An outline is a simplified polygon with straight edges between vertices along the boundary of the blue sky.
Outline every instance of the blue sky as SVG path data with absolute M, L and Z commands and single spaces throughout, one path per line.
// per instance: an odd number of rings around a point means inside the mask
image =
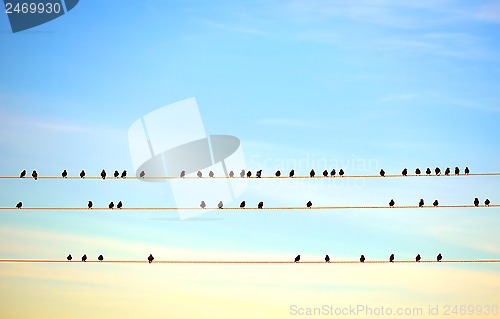
M 229 134 L 240 138 L 249 170 L 264 169 L 265 176 L 279 169 L 286 172 L 303 162 L 302 176 L 315 167 L 317 174 L 338 164 L 350 175 L 377 174 L 381 167 L 388 173 L 400 173 L 405 166 L 412 172 L 415 168 L 469 166 L 474 173 L 499 172 L 500 70 L 500 4 L 496 1 L 464 1 L 442 0 L 407 3 L 389 0 L 355 1 L 298 0 L 292 1 L 209 1 L 150 1 L 140 4 L 130 1 L 81 1 L 76 8 L 55 21 L 12 35 L 6 14 L 0 14 L 0 175 L 17 175 L 22 169 L 37 170 L 42 175 L 58 175 L 65 168 L 74 176 L 82 169 L 96 176 L 103 168 L 133 171 L 128 148 L 127 130 L 136 119 L 165 105 L 195 96 L 208 134 Z M 178 221 L 176 212 L 43 212 L 1 213 L 2 229 L 10 231 L 8 239 L 32 248 L 38 237 L 23 238 L 22 231 L 100 238 L 94 242 L 61 243 L 48 249 L 11 251 L 8 241 L 1 244 L 0 258 L 63 258 L 68 252 L 103 251 L 112 258 L 141 258 L 150 251 L 113 251 L 113 242 L 135 242 L 147 247 L 162 247 L 231 256 L 238 253 L 251 258 L 270 255 L 286 258 L 302 253 L 304 258 L 321 259 L 326 252 L 335 258 L 357 258 L 361 252 L 373 259 L 385 259 L 392 252 L 408 260 L 419 254 L 430 260 L 439 252 L 452 259 L 500 257 L 497 208 L 474 210 L 384 210 L 241 213 L 231 212 L 210 212 L 196 221 Z M 230 205 L 236 206 L 244 198 L 251 206 L 262 200 L 266 206 L 302 206 L 309 200 L 318 205 L 384 205 L 393 197 L 398 205 L 415 205 L 423 197 L 429 205 L 436 197 L 444 204 L 471 204 L 475 196 L 496 203 L 500 200 L 498 177 L 323 181 L 251 181 L 245 194 Z M 48 180 L 1 180 L 0 207 L 10 207 L 21 200 L 28 206 L 84 206 L 90 198 L 100 207 L 121 199 L 129 207 L 174 205 L 168 184 L 151 184 L 134 181 Z M 475 265 L 446 266 L 474 270 Z M 500 276 L 496 266 L 492 267 L 495 276 Z

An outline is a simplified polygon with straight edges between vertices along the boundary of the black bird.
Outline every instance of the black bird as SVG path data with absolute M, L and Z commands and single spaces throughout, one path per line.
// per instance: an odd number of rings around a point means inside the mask
M 384 177 L 385 176 L 385 172 L 382 168 L 380 171 L 380 176 Z
M 344 173 L 343 169 L 340 169 L 339 173 L 339 177 L 340 175 L 341 177 L 345 174 Z
M 99 261 L 103 261 L 103 255 L 99 255 L 98 258 Z
M 184 178 L 186 173 L 184 170 L 182 172 L 181 170 L 180 177 L 180 178 Z
M 245 170 L 242 170 L 240 173 L 240 177 L 243 178 L 245 177 Z
M 330 258 L 329 255 L 326 255 L 325 258 L 325 262 L 329 263 L 330 262 Z
M 391 207 L 394 207 L 395 202 L 394 201 L 392 198 L 389 203 L 390 208 Z
M 364 263 L 365 261 L 365 256 L 363 255 L 361 255 L 359 260 L 360 260 L 361 263 Z
M 26 170 L 23 170 L 20 175 L 20 178 L 25 178 L 26 174 Z
M 83 178 L 85 178 L 85 174 L 86 175 L 84 170 L 83 169 L 80 173 L 80 177 Z
M 315 173 L 314 169 L 311 169 L 310 173 L 310 177 L 313 178 L 315 177 Z
M 261 178 L 262 170 L 258 170 L 256 173 L 256 177 L 259 178 Z
M 72 260 L 72 257 L 70 253 L 67 257 L 67 260 L 70 261 Z
M 223 209 L 223 203 L 221 200 L 218 204 L 218 208 L 221 209 Z
M 433 206 L 436 207 L 440 204 L 439 203 L 437 199 L 433 202 Z
M 454 175 L 459 175 L 460 171 L 459 167 L 455 167 L 454 173 L 456 174 Z
M 479 199 L 477 198 L 475 198 L 473 204 L 474 202 L 474 206 L 477 207 L 479 206 Z
M 332 177 L 336 175 L 336 171 L 337 170 L 333 169 L 332 170 L 330 173 L 330 174 Z
M 240 208 L 245 208 L 246 202 L 244 201 L 243 200 L 240 204 Z
M 117 208 L 120 209 L 121 209 L 123 205 L 121 201 L 119 201 L 117 205 Z
M 214 172 L 212 171 L 209 172 L 209 177 L 212 178 L 214 177 Z
M 251 171 L 248 171 L 246 175 L 247 175 L 248 178 L 250 178 L 252 174 Z
M 150 254 L 148 258 L 148 262 L 151 263 L 153 262 L 154 258 L 152 254 Z
M 451 171 L 449 167 L 447 167 L 445 171 L 445 176 L 449 176 L 449 175 Z
M 422 199 L 420 199 L 419 203 L 419 207 L 423 207 L 424 205 L 424 200 Z
M 416 168 L 415 173 L 416 175 L 420 175 L 421 174 L 421 170 L 418 168 Z
M 86 254 L 84 254 L 81 259 L 83 261 L 81 262 L 86 262 L 87 258 Z
M 300 255 L 297 255 L 295 258 L 294 262 L 296 263 L 300 261 Z
M 435 174 L 439 176 L 441 173 L 441 171 L 439 167 L 436 167 L 435 170 Z
M 486 207 L 487 206 L 488 207 L 490 203 L 490 200 L 488 199 L 486 199 L 484 203 Z
M 206 203 L 203 201 L 201 201 L 200 206 L 200 208 L 204 209 L 206 207 Z
M 404 176 L 407 176 L 408 173 L 407 168 L 404 168 L 402 172 L 403 177 Z
M 326 177 L 328 177 L 328 171 L 326 170 L 323 171 L 323 176 Z
M 21 203 L 23 202 L 18 202 L 16 206 L 17 209 L 21 209 L 23 204 Z
M 276 177 L 280 177 L 281 175 L 281 174 L 280 170 L 277 170 L 275 174 Z
M 467 176 L 470 172 L 469 168 L 467 166 L 465 169 L 465 173 Z
M 391 254 L 389 260 L 389 262 L 392 262 L 390 263 L 394 262 L 395 257 L 394 254 Z
M 258 203 L 258 209 L 262 209 L 263 207 L 263 202 L 262 201 Z
M 294 177 L 295 171 L 294 173 L 294 169 L 292 169 L 289 174 L 289 177 L 292 177 L 290 178 Z
M 312 207 L 312 203 L 313 202 L 309 201 L 306 203 L 306 207 L 309 208 L 311 208 Z
M 103 180 L 106 178 L 106 174 L 107 175 L 105 170 L 103 169 L 101 172 L 100 176 L 101 176 Z
M 234 172 L 232 171 L 229 172 L 229 177 L 232 178 L 234 177 Z
M 88 209 L 92 209 L 93 205 L 93 202 L 92 201 L 88 201 Z
M 442 258 L 442 257 L 441 253 L 439 253 L 436 258 L 437 262 L 441 262 Z
M 203 177 L 201 176 L 203 176 L 201 171 L 198 171 L 197 174 L 198 177 L 201 178 Z
M 141 171 L 139 176 L 141 177 L 139 178 L 144 178 L 145 176 L 145 171 Z
M 417 254 L 416 258 L 415 256 L 415 261 L 418 262 L 420 262 L 421 258 L 420 254 Z
M 124 170 L 121 175 L 121 178 L 126 178 L 127 176 L 127 172 L 128 171 Z
M 116 178 L 120 177 L 119 176 L 119 172 L 116 170 L 115 169 L 114 176 Z
M 62 174 L 61 174 L 63 178 L 67 178 L 68 173 L 67 172 L 66 170 L 63 170 Z
M 38 174 L 35 169 L 34 171 L 33 169 L 32 176 L 36 181 L 38 177 Z
M 109 207 L 108 205 L 109 209 L 113 209 L 114 207 L 114 203 L 112 202 L 110 202 Z
M 429 175 L 431 174 L 431 172 L 430 168 L 427 168 L 426 170 L 426 174 Z

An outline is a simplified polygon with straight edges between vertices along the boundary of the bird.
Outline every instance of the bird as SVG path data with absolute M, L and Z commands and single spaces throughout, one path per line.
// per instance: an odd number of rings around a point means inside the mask
M 67 260 L 70 261 L 72 260 L 72 257 L 70 253 L 67 257 Z
M 315 177 L 315 173 L 314 169 L 311 169 L 310 173 L 310 177 L 313 178 Z
M 464 171 L 466 176 L 467 175 L 471 172 L 470 171 L 468 167 L 467 166 Z
M 426 174 L 429 175 L 431 174 L 431 172 L 430 168 L 427 168 L 426 170 Z
M 204 209 L 206 207 L 206 203 L 203 201 L 201 201 L 200 206 L 200 208 Z
M 240 173 L 240 177 L 243 178 L 245 177 L 245 170 L 242 170 Z
M 81 262 L 86 262 L 87 258 L 86 254 L 84 254 L 81 259 L 83 261 Z
M 127 176 L 127 172 L 128 171 L 124 170 L 121 175 L 121 178 L 126 178 Z
M 243 200 L 240 204 L 240 208 L 245 208 L 246 202 L 244 201 Z
M 139 176 L 141 177 L 139 178 L 144 178 L 145 176 L 145 171 L 141 171 Z
M 261 178 L 262 170 L 258 170 L 256 173 L 256 177 L 259 178 Z
M 479 206 L 479 199 L 477 198 L 475 198 L 473 204 L 474 202 L 474 206 L 477 207 Z
M 419 207 L 423 207 L 424 205 L 424 200 L 422 199 L 420 199 L 419 204 L 418 203 Z
M 445 176 L 449 176 L 449 175 L 451 171 L 449 167 L 447 167 L 445 171 Z
M 103 255 L 99 255 L 98 258 L 98 260 L 102 262 L 103 260 Z
M 289 173 L 289 177 L 292 178 L 293 178 L 295 173 L 293 168 Z
M 329 263 L 330 262 L 330 258 L 329 255 L 326 255 L 325 258 L 325 262 Z
M 108 205 L 109 209 L 113 209 L 114 207 L 114 203 L 112 202 L 110 202 L 109 207 Z
M 18 202 L 16 206 L 17 209 L 21 209 L 23 204 L 21 203 L 23 202 Z
M 181 170 L 180 177 L 180 178 L 184 178 L 186 173 L 184 169 L 182 172 Z
M 37 174 L 36 170 L 33 170 L 32 175 L 33 179 L 37 180 L 38 176 L 38 172 Z
M 85 174 L 86 175 L 84 170 L 83 169 L 80 173 L 80 178 L 85 178 Z
M 218 204 L 218 208 L 221 209 L 223 209 L 223 203 L 221 200 Z
M 121 201 L 119 201 L 117 205 L 117 208 L 120 209 L 121 209 L 123 205 Z
M 26 170 L 23 170 L 20 174 L 20 178 L 25 178 L 26 174 Z
M 152 254 L 151 253 L 148 257 L 148 262 L 151 263 L 153 262 L 154 258 Z
M 333 169 L 332 170 L 330 173 L 330 174 L 333 178 L 336 174 L 336 170 L 334 169 Z
M 455 167 L 454 173 L 456 174 L 454 175 L 459 175 L 460 171 L 459 167 Z
M 119 176 L 119 172 L 116 170 L 115 169 L 114 176 L 116 178 L 120 177 Z
M 344 173 L 343 169 L 340 169 L 339 172 L 339 176 L 341 176 L 341 178 L 344 174 Z
M 68 173 L 67 172 L 66 170 L 63 170 L 62 174 L 61 174 L 63 178 L 67 178 Z
M 197 174 L 198 177 L 201 178 L 202 178 L 203 175 L 201 171 L 198 171 Z
M 306 207 L 309 208 L 311 208 L 312 207 L 312 203 L 313 202 L 309 201 L 306 203 Z
M 380 171 L 380 176 L 384 177 L 385 176 L 385 172 L 382 168 Z
M 232 171 L 229 172 L 229 177 L 232 178 L 234 177 L 234 172 Z
M 389 203 L 390 208 L 391 207 L 394 207 L 395 202 L 394 201 L 392 198 Z
M 442 258 L 442 257 L 441 253 L 439 253 L 436 258 L 437 262 L 441 262 Z
M 209 177 L 212 178 L 214 177 L 214 172 L 212 171 L 209 172 Z
M 105 169 L 102 170 L 100 175 L 103 180 L 105 179 L 107 174 L 106 173 Z
M 263 204 L 264 204 L 262 201 L 258 203 L 258 209 L 263 209 Z
M 402 172 L 403 177 L 404 176 L 407 176 L 408 173 L 407 168 L 404 168 Z
M 486 207 L 487 206 L 488 207 L 490 203 L 490 200 L 488 199 L 486 199 L 484 203 Z
M 280 177 L 281 175 L 281 174 L 280 170 L 277 170 L 275 174 L 276 177 Z
M 93 202 L 92 201 L 88 201 L 88 206 L 87 204 L 88 208 L 88 209 L 92 209 L 93 205 Z
M 250 178 L 252 174 L 251 171 L 248 171 L 246 175 L 249 179 Z
M 394 262 L 395 257 L 394 254 L 391 254 L 389 258 L 389 262 L 392 262 L 390 263 Z
M 328 171 L 326 170 L 323 171 L 323 176 L 326 177 L 328 177 Z
M 441 173 L 441 171 L 439 167 L 436 167 L 435 170 L 435 174 L 439 176 Z
M 439 203 L 437 199 L 433 202 L 433 206 L 436 207 L 440 204 Z
M 420 175 L 421 174 L 421 170 L 418 168 L 416 168 L 415 173 L 416 175 Z
M 361 263 L 364 263 L 365 260 L 365 256 L 363 255 L 361 255 L 359 260 L 360 260 Z
M 295 264 L 296 263 L 300 261 L 300 255 L 297 255 L 294 260 Z
M 415 261 L 418 262 L 420 262 L 421 258 L 420 254 L 417 254 L 416 258 L 415 256 Z

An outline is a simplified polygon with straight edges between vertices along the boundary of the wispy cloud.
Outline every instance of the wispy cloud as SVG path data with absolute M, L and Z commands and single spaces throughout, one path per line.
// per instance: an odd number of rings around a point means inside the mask
M 475 18 L 481 21 L 493 23 L 500 23 L 500 3 L 496 2 L 495 2 L 490 3 L 485 5 L 482 5 L 477 11 L 475 15 Z

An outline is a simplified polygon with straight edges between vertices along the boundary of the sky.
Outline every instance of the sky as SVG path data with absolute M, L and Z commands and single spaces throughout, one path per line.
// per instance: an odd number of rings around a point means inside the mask
M 74 177 L 84 168 L 88 175 L 125 170 L 134 175 L 128 132 L 133 122 L 167 105 L 195 97 L 206 135 L 228 134 L 239 138 L 246 166 L 229 169 L 263 170 L 263 176 L 295 169 L 298 175 L 343 168 L 347 175 L 377 175 L 382 167 L 388 175 L 434 167 L 469 167 L 472 173 L 500 172 L 499 124 L 500 116 L 500 5 L 499 1 L 424 0 L 413 3 L 390 0 L 330 1 L 326 0 L 262 1 L 108 1 L 81 1 L 74 9 L 49 23 L 13 34 L 6 14 L 0 12 L 0 176 L 16 176 L 24 169 L 53 177 L 65 169 Z M 305 309 L 324 306 L 422 307 L 427 318 L 429 306 L 478 305 L 500 305 L 500 270 L 496 264 L 365 264 L 205 265 L 64 263 L 60 264 L 0 264 L 0 316 L 11 318 L 54 318 L 70 312 L 73 317 L 133 318 L 142 317 L 208 318 L 305 317 L 292 312 L 292 305 Z M 499 210 L 495 207 L 474 209 L 280 210 L 249 211 L 211 210 L 195 218 L 181 219 L 177 211 L 0 211 L 0 259 L 64 259 L 70 252 L 76 260 L 84 254 L 95 260 L 100 253 L 108 260 L 146 259 L 151 252 L 157 260 L 291 260 L 300 253 L 303 261 L 322 261 L 326 253 L 334 260 L 357 260 L 362 253 L 369 260 L 386 260 L 392 252 L 401 260 L 412 260 L 418 252 L 424 260 L 433 260 L 439 252 L 447 259 L 500 259 Z M 309 199 L 316 206 L 343 205 L 385 205 L 393 198 L 397 205 L 416 205 L 421 197 L 429 205 L 437 198 L 442 205 L 471 205 L 474 198 L 499 203 L 499 177 L 411 177 L 391 179 L 253 179 L 248 181 L 244 193 L 224 206 L 237 207 L 242 199 L 253 208 L 262 200 L 266 207 L 303 207 Z M 89 199 L 98 207 L 106 207 L 110 201 L 123 201 L 125 207 L 177 207 L 172 184 L 122 180 L 1 179 L 0 207 L 14 207 L 19 200 L 27 207 L 85 207 Z M 182 126 L 184 119 L 165 120 L 165 128 Z M 187 181 L 209 189 L 211 180 Z M 219 200 L 207 201 L 214 208 Z M 192 130 L 187 120 L 183 129 Z

